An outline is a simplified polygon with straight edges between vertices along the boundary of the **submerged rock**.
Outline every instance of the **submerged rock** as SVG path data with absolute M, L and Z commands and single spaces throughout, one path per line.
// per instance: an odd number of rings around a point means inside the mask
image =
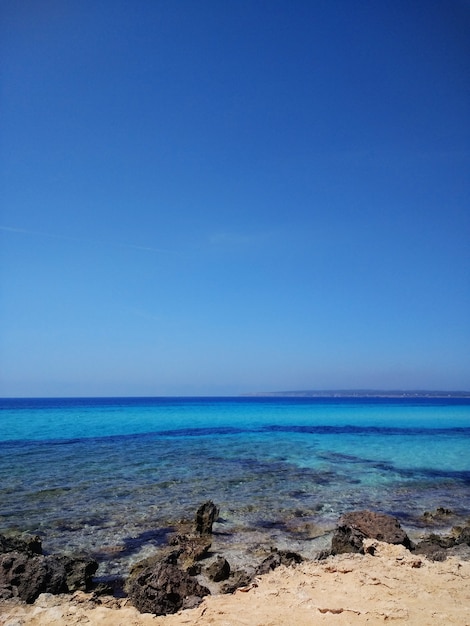
M 365 510 L 347 513 L 340 518 L 333 536 L 331 550 L 332 554 L 349 553 L 364 553 L 363 540 L 366 538 L 376 539 L 387 543 L 404 545 L 408 549 L 412 548 L 412 543 L 396 518 L 385 514 Z

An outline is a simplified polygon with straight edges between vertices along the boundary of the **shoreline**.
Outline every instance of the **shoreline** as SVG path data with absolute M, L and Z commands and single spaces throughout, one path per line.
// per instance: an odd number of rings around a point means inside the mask
M 366 540 L 375 554 L 342 554 L 319 561 L 307 561 L 291 567 L 282 566 L 267 574 L 257 577 L 252 584 L 231 594 L 206 596 L 198 607 L 163 616 L 139 613 L 126 599 L 101 599 L 79 591 L 71 596 L 40 595 L 34 604 L 26 605 L 11 601 L 0 602 L 0 625 L 5 626 L 71 626 L 86 623 L 92 626 L 181 626 L 189 624 L 223 626 L 284 626 L 288 624 L 307 626 L 314 624 L 381 624 L 390 620 L 398 624 L 452 624 L 463 626 L 470 624 L 470 562 L 451 557 L 444 561 L 434 563 L 421 555 L 415 555 L 402 546 L 382 543 L 375 540 Z

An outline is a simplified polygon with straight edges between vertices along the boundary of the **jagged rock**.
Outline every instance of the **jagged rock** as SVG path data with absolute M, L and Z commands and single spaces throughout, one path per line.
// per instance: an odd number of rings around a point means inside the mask
M 204 596 L 210 593 L 208 589 L 200 585 L 197 580 L 173 564 L 161 562 L 152 567 L 145 568 L 136 575 L 131 575 L 126 586 L 132 604 L 142 613 L 152 613 L 156 615 L 163 615 L 176 612 L 185 608 L 192 608 L 198 605 Z
M 332 546 L 331 550 L 332 554 L 347 553 L 364 553 L 363 544 L 363 539 L 370 538 L 393 544 L 401 544 L 409 549 L 413 546 L 405 532 L 401 527 L 399 522 L 395 517 L 366 510 L 347 513 L 340 518 L 336 529 L 332 538 Z
M 98 567 L 97 562 L 91 559 L 81 558 L 76 559 L 68 556 L 40 555 L 25 551 L 25 552 L 12 551 L 0 555 L 0 586 L 3 590 L 2 594 L 10 594 L 10 597 L 18 597 L 28 603 L 32 603 L 41 593 L 49 593 L 53 594 L 73 592 L 79 590 L 87 591 L 91 588 L 92 578 Z
M 433 533 L 424 537 L 414 548 L 415 552 L 424 555 L 431 560 L 438 561 L 444 561 L 449 555 L 458 556 L 464 559 L 468 558 L 468 551 L 464 548 L 470 545 L 470 526 L 464 526 L 466 527 L 453 529 L 454 536 L 448 536 L 438 535 Z
M 185 534 L 178 534 L 171 538 L 171 545 L 178 547 L 178 556 L 187 566 L 206 557 L 211 547 L 211 542 L 206 536 Z
M 40 537 L 27 534 L 24 534 L 16 536 L 7 536 L 0 534 L 0 553 L 17 552 L 25 553 L 29 554 L 42 555 L 42 543 Z
M 63 564 L 65 569 L 66 581 L 68 592 L 83 591 L 89 591 L 92 586 L 92 579 L 98 568 L 98 564 L 94 559 L 83 557 L 75 557 L 61 556 L 57 558 L 59 563 Z
M 67 592 L 65 566 L 57 561 L 57 557 L 37 555 L 32 556 L 19 552 L 9 552 L 0 556 L 0 586 L 11 591 L 13 597 L 18 597 L 30 604 L 42 593 L 50 593 L 54 594 Z
M 219 556 L 216 561 L 207 567 L 206 572 L 209 578 L 215 582 L 219 582 L 227 579 L 230 575 L 230 566 L 227 560 L 223 557 Z
M 458 534 L 456 538 L 456 543 L 458 544 L 462 544 L 464 543 L 470 546 L 470 526 L 466 526 L 464 527 L 459 529 Z
M 298 553 L 282 550 L 274 550 L 269 556 L 265 558 L 255 571 L 255 575 L 261 575 L 273 570 L 282 565 L 291 566 L 302 562 L 303 558 Z
M 455 515 L 453 511 L 447 508 L 443 507 L 439 507 L 434 511 L 424 511 L 423 517 L 427 520 L 432 520 L 441 521 L 446 518 Z
M 217 506 L 210 500 L 199 507 L 196 513 L 195 524 L 196 532 L 202 535 L 212 534 L 212 527 L 214 522 L 218 520 L 219 514 L 219 510 Z

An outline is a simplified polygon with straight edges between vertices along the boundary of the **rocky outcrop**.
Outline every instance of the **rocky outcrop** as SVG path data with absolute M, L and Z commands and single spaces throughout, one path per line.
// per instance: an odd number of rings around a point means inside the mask
M 413 549 L 416 553 L 425 555 L 428 559 L 436 561 L 444 561 L 449 555 L 458 556 L 464 559 L 468 559 L 470 543 L 470 526 L 454 527 L 452 535 L 440 535 L 432 533 L 424 537 Z
M 156 615 L 163 615 L 176 612 L 181 609 L 197 607 L 204 596 L 210 593 L 208 589 L 199 584 L 197 580 L 181 569 L 174 563 L 163 561 L 153 565 L 139 569 L 138 573 L 131 573 L 126 586 L 129 597 L 133 605 L 142 613 L 152 613 Z
M 23 534 L 24 535 L 10 536 L 0 535 L 0 553 L 17 552 L 40 555 L 42 554 L 42 543 L 40 537 L 35 535 Z
M 398 520 L 390 515 L 365 510 L 347 513 L 340 518 L 333 536 L 332 541 L 331 554 L 350 553 L 364 553 L 363 540 L 366 538 L 376 539 L 383 542 L 394 544 L 401 544 L 410 550 L 412 543 L 401 526 Z
M 210 500 L 199 507 L 196 513 L 195 522 L 195 527 L 196 533 L 203 535 L 208 535 L 212 534 L 212 529 L 214 522 L 219 518 L 219 508 Z
M 91 588 L 92 578 L 98 567 L 98 563 L 92 559 L 84 558 L 75 558 L 67 556 L 43 555 L 40 538 L 36 537 L 6 537 L 0 534 L 0 590 L 0 595 L 5 598 L 17 597 L 30 604 L 42 593 L 49 593 L 53 594 L 74 592 L 78 590 L 87 591 Z

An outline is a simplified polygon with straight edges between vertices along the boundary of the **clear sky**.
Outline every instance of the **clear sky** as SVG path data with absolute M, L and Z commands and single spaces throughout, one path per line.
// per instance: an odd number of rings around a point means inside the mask
M 313 389 L 470 389 L 470 1 L 460 0 L 2 0 L 0 9 L 1 99 L 0 320 L 1 396 L 133 395 L 223 395 L 257 391 Z

